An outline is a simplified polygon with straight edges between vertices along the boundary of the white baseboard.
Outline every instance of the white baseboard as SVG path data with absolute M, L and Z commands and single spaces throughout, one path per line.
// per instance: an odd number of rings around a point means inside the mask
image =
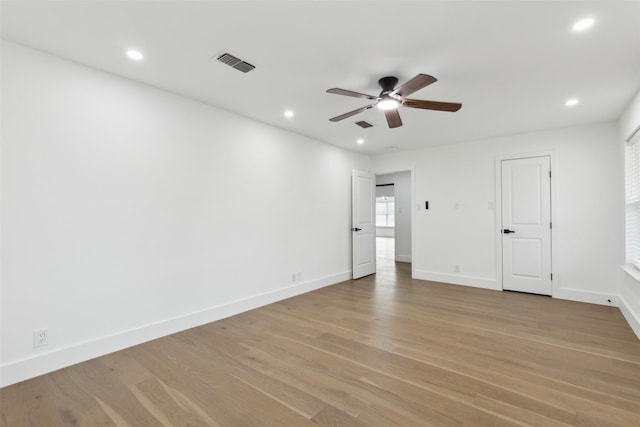
M 396 254 L 395 259 L 395 261 L 400 262 L 412 263 L 412 259 L 410 255 L 408 255 Z
M 582 290 L 561 288 L 553 290 L 553 298 L 556 298 L 574 301 L 594 304 L 605 305 L 618 307 L 619 303 L 619 297 L 618 295 L 584 291 Z
M 491 279 L 472 276 L 468 276 L 459 274 L 449 274 L 418 270 L 413 270 L 413 278 L 423 280 L 439 282 L 460 285 L 481 288 L 495 290 L 502 290 L 501 286 L 495 279 Z
M 167 319 L 82 342 L 63 348 L 56 349 L 30 357 L 10 362 L 0 366 L 0 388 L 100 356 L 145 342 L 208 323 L 228 317 L 278 301 L 351 279 L 352 275 L 351 270 L 313 280 L 283 287 L 275 290 Z
M 640 340 L 640 307 L 636 307 L 638 311 L 634 311 L 632 304 L 630 304 L 621 296 L 619 306 L 620 310 L 628 323 L 638 338 Z

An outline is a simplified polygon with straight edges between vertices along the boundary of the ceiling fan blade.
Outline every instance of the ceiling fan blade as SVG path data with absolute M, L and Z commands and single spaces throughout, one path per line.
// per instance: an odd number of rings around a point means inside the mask
M 390 128 L 394 128 L 402 126 L 402 121 L 400 117 L 399 113 L 397 109 L 392 109 L 394 110 L 388 110 L 384 111 L 387 122 Z
M 405 107 L 433 110 L 453 112 L 457 111 L 461 108 L 462 104 L 458 103 L 454 103 L 433 101 L 424 100 L 404 99 L 401 105 Z
M 437 79 L 429 75 L 423 74 L 420 74 L 401 85 L 395 89 L 395 93 L 403 97 L 407 96 L 437 81 Z
M 333 122 L 337 122 L 357 114 L 374 107 L 375 103 L 349 112 L 329 119 L 329 120 Z
M 331 88 L 325 92 L 329 93 L 348 96 L 373 100 L 377 100 L 379 98 L 376 96 L 374 96 L 360 93 L 352 91 L 336 88 Z

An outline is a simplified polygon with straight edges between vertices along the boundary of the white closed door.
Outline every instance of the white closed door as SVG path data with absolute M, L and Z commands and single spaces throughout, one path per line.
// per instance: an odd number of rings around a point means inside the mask
M 353 279 L 355 279 L 372 274 L 376 273 L 375 224 L 375 175 L 370 173 L 354 170 L 352 173 L 352 241 Z
M 503 289 L 546 295 L 552 295 L 551 244 L 551 181 L 550 158 L 545 156 L 519 159 L 503 160 L 501 169 L 502 191 L 502 215 Z

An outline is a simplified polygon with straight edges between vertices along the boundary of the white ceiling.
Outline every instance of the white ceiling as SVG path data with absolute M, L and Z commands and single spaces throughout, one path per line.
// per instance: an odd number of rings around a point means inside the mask
M 68 1 L 1 1 L 2 38 L 135 80 L 344 148 L 371 154 L 538 130 L 617 119 L 640 87 L 640 1 L 341 1 L 283 1 L 169 1 Z M 379 94 L 378 78 L 389 75 L 397 76 L 401 83 L 420 73 L 434 75 L 439 81 L 411 95 L 415 99 L 462 102 L 462 110 L 452 113 L 401 108 L 404 127 L 389 129 L 381 111 L 372 109 L 335 124 L 327 119 L 369 104 L 367 100 L 324 93 L 329 88 L 336 87 L 375 95 Z M 211 58 L 225 50 L 257 66 L 245 75 Z M 570 31 L 574 21 L 587 16 L 597 19 L 593 28 L 580 34 Z M 146 55 L 142 63 L 131 62 L 124 51 L 134 46 Z M 580 104 L 570 109 L 563 104 L 570 97 L 580 98 Z M 361 130 L 354 121 L 367 120 L 375 127 Z M 292 120 L 282 116 L 285 109 L 296 111 Z M 366 141 L 361 147 L 354 143 L 359 137 Z

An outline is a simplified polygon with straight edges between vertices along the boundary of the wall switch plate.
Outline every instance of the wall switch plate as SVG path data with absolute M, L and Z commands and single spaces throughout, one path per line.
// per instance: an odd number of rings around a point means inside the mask
M 38 329 L 40 330 L 35 330 L 33 333 L 33 347 L 35 348 L 44 346 L 48 345 L 48 329 Z

